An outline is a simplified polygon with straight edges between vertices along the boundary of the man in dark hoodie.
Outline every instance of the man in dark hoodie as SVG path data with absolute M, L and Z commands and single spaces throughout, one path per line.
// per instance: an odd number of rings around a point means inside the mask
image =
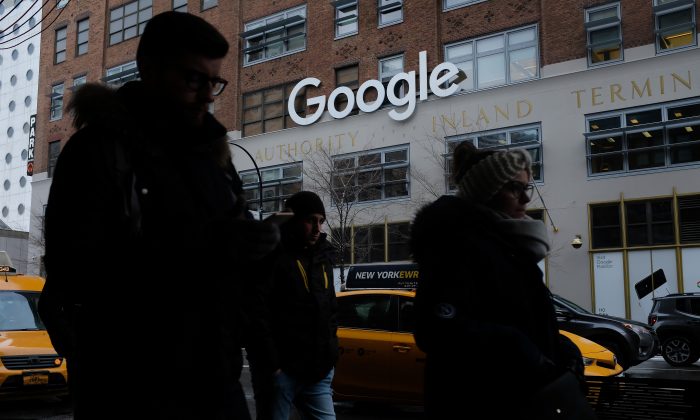
M 335 419 L 331 388 L 334 369 L 338 356 L 337 323 L 337 308 L 332 267 L 332 249 L 320 229 L 326 218 L 325 208 L 320 198 L 313 192 L 301 191 L 288 198 L 285 205 L 295 216 L 281 226 L 282 241 L 279 247 L 264 260 L 263 266 L 272 269 L 272 276 L 256 283 L 256 291 L 248 303 L 252 309 L 252 333 L 247 350 L 252 372 L 258 420 L 288 420 L 293 403 L 305 418 L 321 420 Z
M 239 380 L 242 367 L 241 338 L 244 322 L 240 299 L 244 268 L 274 249 L 280 236 L 276 227 L 249 219 L 240 179 L 231 161 L 225 128 L 207 110 L 228 83 L 220 77 L 221 66 L 229 47 L 224 37 L 208 22 L 188 13 L 166 12 L 153 17 L 147 24 L 138 45 L 137 60 L 141 81 L 130 82 L 115 91 L 99 85 L 86 85 L 76 92 L 71 103 L 77 132 L 67 142 L 57 162 L 46 211 L 46 257 L 47 281 L 40 300 L 40 312 L 57 352 L 67 358 L 75 419 L 245 419 L 250 417 Z

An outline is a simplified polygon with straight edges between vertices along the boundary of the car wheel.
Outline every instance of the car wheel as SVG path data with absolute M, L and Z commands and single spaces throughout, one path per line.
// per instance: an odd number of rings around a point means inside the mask
M 698 358 L 697 350 L 694 350 L 691 342 L 687 338 L 679 336 L 675 336 L 664 341 L 662 348 L 662 356 L 667 363 L 673 366 L 687 366 L 693 364 Z
M 627 355 L 618 344 L 612 341 L 607 340 L 603 339 L 604 340 L 592 340 L 609 350 L 616 356 L 617 362 L 626 371 L 630 366 L 630 361 Z

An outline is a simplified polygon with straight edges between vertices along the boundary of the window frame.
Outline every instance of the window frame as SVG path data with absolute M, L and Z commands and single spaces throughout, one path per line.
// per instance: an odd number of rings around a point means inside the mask
M 656 246 L 661 245 L 675 245 L 674 210 L 672 197 L 667 198 L 656 198 L 633 200 L 626 200 L 624 205 L 625 217 L 625 243 L 628 248 Z M 665 225 L 670 225 L 671 230 L 670 235 L 672 239 L 666 242 L 661 242 L 655 239 L 655 226 Z M 663 203 L 670 205 L 668 213 L 671 219 L 660 220 L 654 220 L 654 204 Z M 630 206 L 641 206 L 644 208 L 644 221 L 631 221 L 630 212 Z M 631 231 L 641 227 L 645 231 L 646 243 L 639 242 L 635 239 L 633 244 Z
M 208 10 L 212 8 L 216 7 L 219 5 L 218 0 L 201 0 L 200 9 L 202 11 Z
M 457 192 L 457 186 L 452 184 L 452 156 L 455 146 L 464 141 L 470 141 L 480 150 L 508 150 L 514 148 L 522 148 L 529 151 L 532 149 L 538 149 L 539 159 L 532 159 L 533 165 L 533 181 L 539 184 L 544 183 L 544 167 L 542 133 L 542 123 L 537 123 L 492 130 L 475 132 L 445 137 L 444 171 L 445 181 L 445 186 L 447 193 L 453 194 Z M 514 143 L 512 141 L 512 134 L 519 132 L 524 132 L 530 130 L 537 130 L 538 136 L 537 140 Z M 495 136 L 505 134 L 505 141 L 502 145 L 494 146 L 479 147 L 479 138 L 490 136 Z M 540 176 L 535 176 L 537 171 Z M 538 171 L 534 168 L 538 166 Z
M 700 130 L 700 99 L 691 99 L 618 110 L 586 115 L 584 132 L 588 177 L 592 178 L 619 175 L 631 175 L 656 171 L 677 170 L 677 168 L 700 165 L 700 138 L 688 141 L 674 141 L 673 130 L 683 127 L 691 127 L 684 130 L 689 133 Z M 630 155 L 636 155 L 646 152 L 659 151 L 663 151 L 664 163 L 653 166 L 634 168 L 630 169 Z M 662 144 L 645 147 L 630 147 L 630 136 L 645 132 L 649 134 L 659 132 L 662 137 Z M 652 112 L 658 110 L 660 116 L 659 121 L 654 121 L 637 125 L 629 125 L 628 120 L 631 116 Z M 694 105 L 698 107 L 697 115 L 673 119 L 668 119 L 671 110 Z M 617 138 L 621 139 L 619 149 L 609 151 L 593 152 L 594 143 L 604 140 L 613 144 Z M 698 156 L 697 160 L 678 161 L 674 152 L 694 147 Z M 621 160 L 621 169 L 595 171 L 597 167 L 606 163 L 616 163 L 612 160 L 606 160 L 619 155 Z M 614 119 L 618 119 L 618 126 L 614 127 L 591 131 L 591 127 L 597 122 Z
M 60 140 L 55 140 L 48 142 L 48 148 L 47 152 L 48 158 L 47 174 L 48 178 L 52 178 L 61 149 Z
M 83 74 L 78 76 L 73 77 L 72 88 L 70 89 L 74 90 L 83 85 L 87 83 L 87 74 Z
M 173 11 L 176 11 L 186 13 L 188 12 L 188 0 L 172 0 L 171 5 Z
M 404 13 L 403 8 L 404 4 L 403 0 L 377 0 L 377 16 L 378 28 L 381 28 L 401 23 L 404 21 Z M 396 12 L 398 9 L 400 17 L 391 20 L 382 21 L 385 14 Z
M 607 65 L 615 63 L 624 62 L 624 39 L 622 31 L 621 16 L 621 7 L 619 1 L 585 9 L 584 12 L 584 25 L 586 32 L 586 43 L 588 67 L 597 67 L 603 65 Z M 614 27 L 618 27 L 619 53 L 619 58 L 615 59 L 605 60 L 598 62 L 593 62 L 593 49 L 597 46 L 613 43 L 611 42 L 602 42 L 592 43 L 591 38 L 592 34 L 596 32 L 608 29 Z M 615 8 L 616 13 L 616 17 L 606 18 L 595 21 L 590 20 L 591 14 Z
M 359 34 L 359 0 L 338 0 L 333 2 L 334 10 L 334 20 L 335 40 Z M 341 25 L 345 25 L 347 21 L 347 24 L 354 24 L 354 29 L 343 33 L 340 32 Z M 354 8 L 354 15 L 351 14 Z M 341 12 L 345 15 L 340 16 Z
M 242 137 L 247 137 L 296 127 L 299 125 L 291 119 L 288 109 L 287 100 L 291 91 L 298 82 L 298 81 L 273 86 L 242 94 L 241 121 L 241 133 Z M 306 96 L 306 89 L 297 93 L 296 102 L 300 107 L 296 110 L 298 115 L 305 116 Z M 269 106 L 275 104 L 279 104 L 281 101 L 282 107 L 282 114 L 273 116 L 265 119 L 265 105 Z M 282 99 L 265 102 L 266 93 L 280 88 L 283 89 Z M 283 127 L 278 130 L 266 130 L 266 121 L 270 121 L 281 117 L 283 121 Z M 246 111 L 260 107 L 260 118 L 256 119 L 246 120 Z M 259 133 L 251 134 L 246 134 L 246 127 L 260 122 L 262 126 Z M 261 95 L 260 103 L 246 106 L 246 99 L 255 95 Z
M 80 56 L 89 53 L 89 17 L 87 17 L 76 22 L 76 28 L 77 32 L 76 37 L 76 56 Z M 87 27 L 81 30 L 81 24 L 86 23 Z M 81 43 L 81 35 L 85 35 L 85 40 Z M 81 52 L 81 47 L 84 46 L 86 51 Z
M 244 32 L 240 35 L 243 40 L 243 67 L 249 66 L 268 61 L 281 57 L 301 52 L 306 50 L 307 42 L 307 11 L 306 4 L 292 8 L 248 22 L 244 24 Z M 277 44 L 281 44 L 281 53 L 272 55 L 266 55 L 267 48 Z M 288 43 L 291 39 L 303 38 L 303 45 L 297 48 L 289 49 Z M 276 32 L 282 31 L 283 35 L 270 41 L 266 41 L 268 32 L 274 37 Z M 255 59 L 251 59 L 250 55 L 252 51 L 261 52 L 261 58 Z M 294 33 L 289 36 L 289 29 L 297 30 L 301 26 L 301 33 Z M 250 41 L 260 37 L 261 42 L 258 44 L 251 45 Z
M 113 86 L 118 87 L 130 81 L 140 79 L 140 73 L 139 73 L 136 61 L 131 61 L 109 68 L 105 70 L 105 77 L 101 79 L 105 83 Z
M 301 191 L 303 187 L 303 162 L 295 162 L 293 163 L 260 168 L 260 174 L 263 178 L 262 188 L 263 200 L 263 215 L 284 210 L 284 204 L 286 199 L 296 192 Z M 260 185 L 257 171 L 253 169 L 240 172 L 240 176 L 243 183 L 243 188 L 248 203 L 252 211 L 258 212 L 260 199 L 259 194 Z M 282 194 L 282 190 L 284 186 L 288 186 L 298 184 L 298 190 L 287 194 Z M 265 189 L 273 187 L 277 189 L 278 194 L 269 197 L 265 197 Z M 284 176 L 285 170 L 294 169 L 298 168 L 299 176 Z M 264 209 L 266 202 L 276 202 L 275 210 L 265 211 Z M 277 171 L 279 176 L 266 179 L 266 173 L 272 173 Z M 246 178 L 251 178 L 251 182 L 246 182 Z M 249 196 L 248 191 L 254 191 Z
M 481 37 L 466 39 L 443 45 L 443 52 L 445 60 L 453 63 L 469 77 L 460 83 L 460 91 L 466 92 L 477 91 L 540 79 L 541 75 L 539 49 L 539 28 L 536 24 L 515 28 Z M 503 55 L 504 83 L 480 86 L 479 75 L 479 66 L 486 58 Z M 513 80 L 512 63 L 512 57 L 515 53 L 534 48 L 535 75 Z M 503 40 L 502 47 L 484 52 L 479 53 L 478 48 L 480 43 L 498 39 L 500 36 Z M 535 39 L 514 44 L 509 43 L 512 36 L 531 30 Z M 471 53 L 456 56 L 460 61 L 449 58 L 452 49 L 456 50 L 464 47 L 471 48 Z M 471 68 L 464 68 L 466 63 L 470 63 Z
M 355 195 L 351 203 L 362 204 L 411 198 L 410 155 L 410 144 L 404 144 L 378 149 L 373 149 L 345 154 L 332 155 L 333 168 L 331 171 L 331 179 L 334 186 L 336 177 L 347 177 L 354 182 L 349 188 L 353 186 L 357 186 L 360 181 L 361 174 L 379 171 L 380 179 L 371 185 L 376 187 L 380 193 L 380 197 L 363 200 L 357 195 L 363 191 L 351 191 Z M 388 170 L 406 168 L 405 180 L 394 180 L 386 181 L 386 175 Z M 400 184 L 405 183 L 406 195 L 387 196 L 387 187 Z M 391 161 L 387 162 L 387 154 L 406 151 L 406 159 L 401 161 Z M 380 157 L 380 162 L 363 165 L 361 159 L 365 157 L 369 157 L 378 153 Z M 342 162 L 348 162 L 353 160 L 353 166 L 337 168 L 336 164 Z M 331 194 L 332 199 L 336 194 Z
M 67 26 L 63 26 L 55 30 L 54 51 L 54 64 L 59 64 L 65 62 L 67 57 Z
M 350 88 L 355 96 L 360 85 L 359 80 L 359 63 L 352 64 L 334 68 L 335 84 L 336 88 L 343 86 Z M 343 82 L 339 82 L 339 73 L 345 71 L 350 70 L 354 68 L 356 79 Z M 336 110 L 344 110 L 348 102 L 346 95 L 338 95 L 335 102 L 335 106 Z M 356 101 L 350 114 L 351 115 L 357 115 L 359 112 L 359 108 Z
M 153 16 L 153 0 L 134 0 L 113 8 L 109 12 L 109 22 L 108 26 L 109 30 L 108 46 L 113 46 L 137 37 L 142 34 L 146 24 Z M 129 18 L 135 15 L 135 23 L 125 28 L 125 21 Z M 121 22 L 120 29 L 114 31 L 113 26 L 117 22 Z M 135 4 L 136 9 L 127 14 L 127 8 Z M 135 32 L 126 38 L 126 32 L 135 28 Z M 120 33 L 119 40 L 115 40 L 114 35 Z M 118 10 L 121 10 L 120 16 L 114 17 Z
M 50 121 L 57 121 L 62 119 L 63 113 L 63 104 L 65 91 L 65 87 L 64 82 L 60 82 L 52 85 L 51 89 L 50 98 Z
M 695 0 L 679 0 L 671 2 L 659 4 L 659 0 L 654 0 L 653 12 L 654 18 L 655 45 L 657 54 L 663 54 L 683 50 L 697 46 L 697 36 Z M 670 29 L 681 29 L 684 27 L 692 28 L 692 41 L 690 44 L 662 49 L 661 45 L 664 34 L 672 31 Z M 677 24 L 665 29 L 660 29 L 660 18 L 667 15 L 685 11 L 690 10 L 691 23 Z
M 405 55 L 404 53 L 378 58 L 378 79 L 384 87 L 385 92 L 387 91 L 388 85 L 392 77 L 393 77 L 397 74 L 404 72 L 405 68 Z M 382 70 L 383 64 L 395 60 L 401 60 L 401 68 L 396 71 L 388 72 L 386 75 Z M 395 84 L 395 91 L 394 93 L 397 97 L 402 98 L 406 95 L 407 87 L 404 82 Z M 386 93 L 382 107 L 390 104 L 389 95 Z
M 625 199 L 616 201 L 589 203 L 588 208 L 589 231 L 591 236 L 590 246 L 592 251 L 611 250 L 671 248 L 680 248 L 700 245 L 700 193 L 689 193 L 687 194 L 676 194 L 668 196 L 660 196 Z M 670 224 L 671 232 L 666 233 L 672 235 L 673 240 L 665 242 L 655 242 L 653 236 L 648 235 L 646 243 L 630 244 L 628 205 L 643 203 L 647 208 L 655 202 L 670 202 L 670 220 L 653 220 L 647 211 L 644 222 L 636 222 L 631 224 L 635 226 L 646 226 L 647 234 L 652 233 L 653 225 Z M 596 208 L 616 208 L 617 220 L 615 224 L 601 225 L 595 226 L 593 213 Z M 609 243 L 597 244 L 596 231 L 604 230 L 615 229 L 620 243 Z M 684 220 L 684 210 L 690 208 L 694 212 L 689 220 Z
M 443 12 L 445 12 L 457 9 L 475 4 L 483 2 L 488 0 L 442 0 L 442 8 Z

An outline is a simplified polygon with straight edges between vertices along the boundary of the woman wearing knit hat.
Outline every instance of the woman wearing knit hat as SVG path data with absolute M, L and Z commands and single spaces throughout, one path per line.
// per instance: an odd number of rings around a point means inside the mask
M 465 418 L 466 411 L 485 413 L 483 418 L 541 418 L 533 414 L 533 396 L 536 391 L 568 369 L 573 369 L 581 379 L 583 370 L 580 352 L 570 341 L 561 341 L 553 307 L 538 264 L 549 249 L 544 223 L 527 217 L 525 210 L 532 194 L 531 159 L 527 151 L 520 149 L 505 151 L 479 151 L 469 142 L 463 142 L 454 151 L 453 177 L 458 189 L 456 196 L 444 196 L 419 211 L 412 226 L 410 247 L 421 273 L 416 299 L 418 317 L 415 335 L 417 344 L 427 355 L 425 374 L 425 409 L 430 419 Z

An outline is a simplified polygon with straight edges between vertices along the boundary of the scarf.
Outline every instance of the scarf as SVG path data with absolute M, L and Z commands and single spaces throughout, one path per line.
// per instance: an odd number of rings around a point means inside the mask
M 550 246 L 545 225 L 542 221 L 530 218 L 528 215 L 521 219 L 514 219 L 503 213 L 494 210 L 486 206 L 478 204 L 477 207 L 488 214 L 495 223 L 496 228 L 499 234 L 517 248 L 524 250 L 529 254 L 538 262 L 544 258 L 550 250 Z

